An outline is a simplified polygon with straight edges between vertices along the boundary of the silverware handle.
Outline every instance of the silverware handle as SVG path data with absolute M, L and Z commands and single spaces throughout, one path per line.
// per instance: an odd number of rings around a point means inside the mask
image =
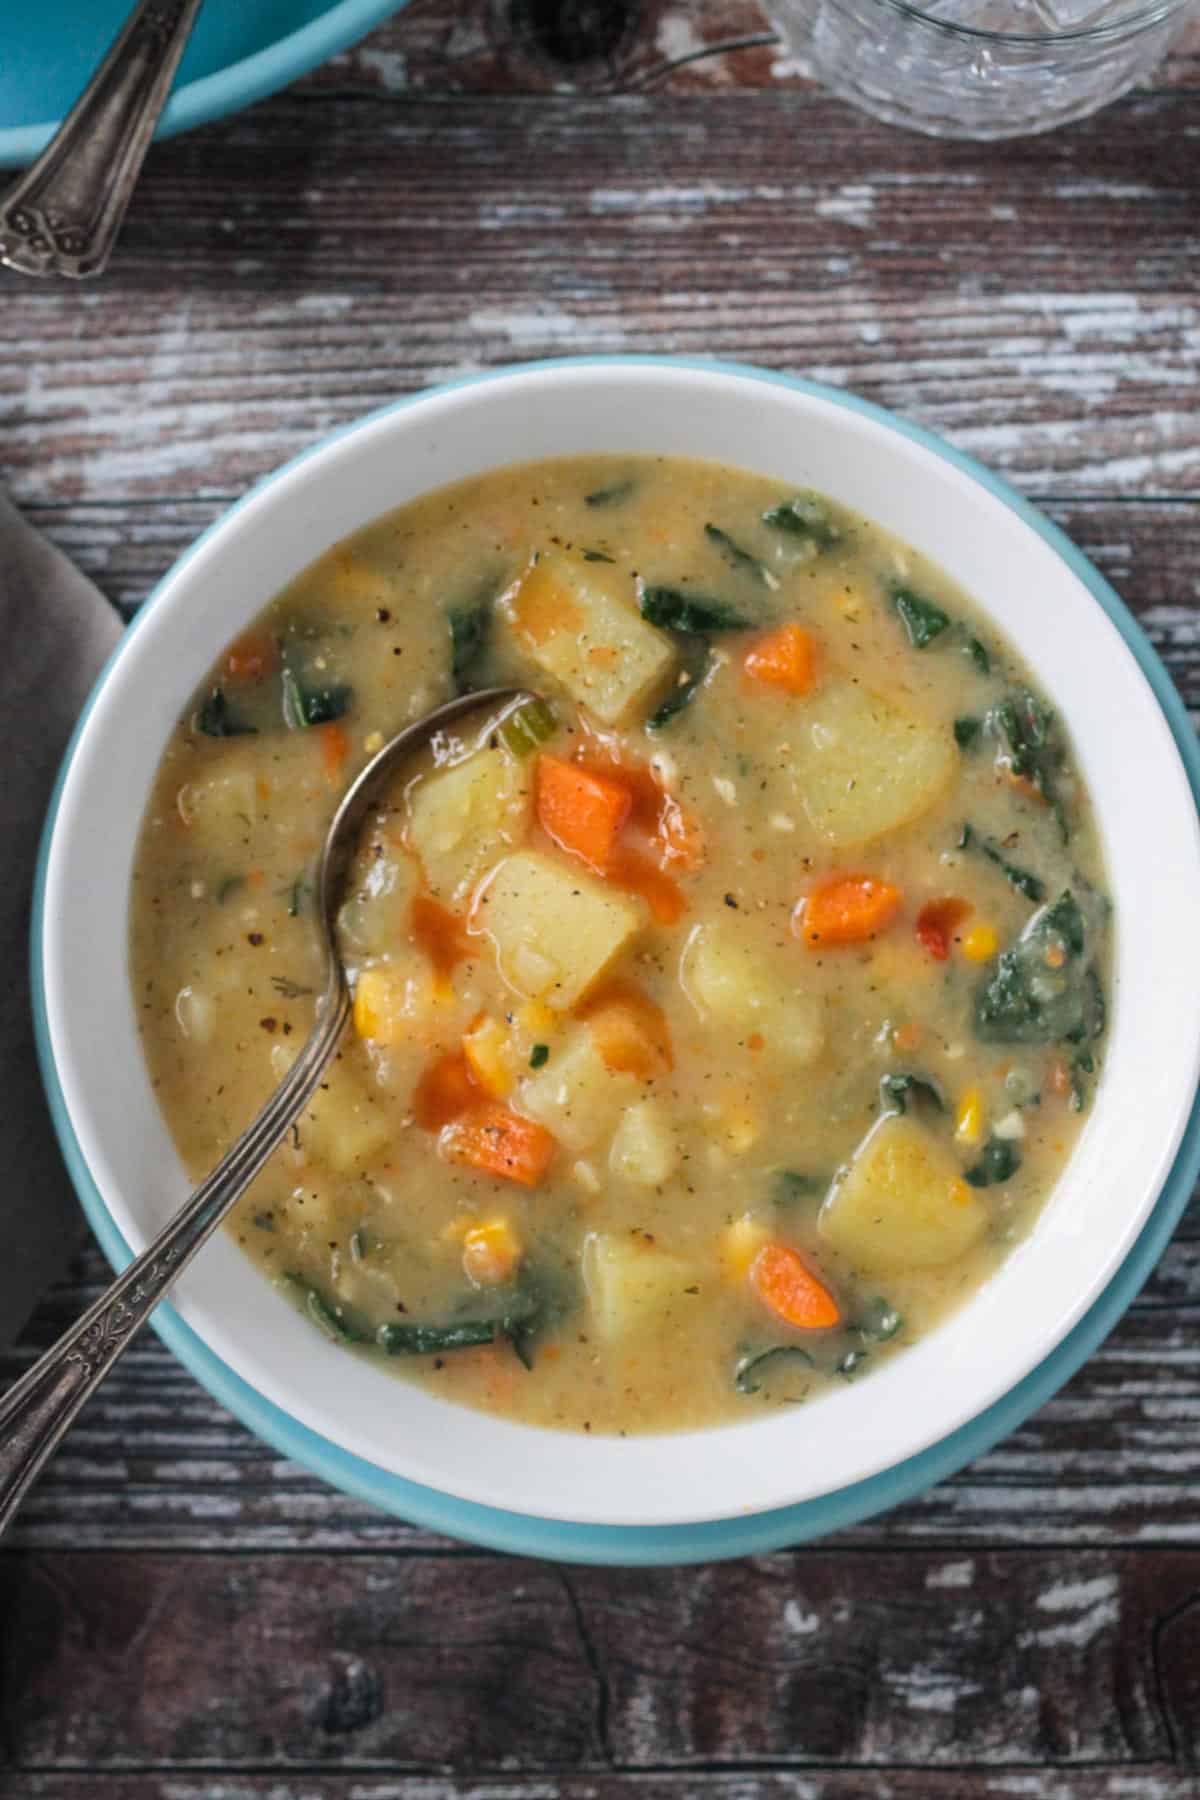
M 22 273 L 80 278 L 101 273 L 111 253 L 145 156 L 202 0 L 141 0 L 49 146 L 22 177 L 0 207 L 0 260 Z
M 236 1143 L 167 1226 L 66 1333 L 0 1399 L 0 1535 L 7 1527 L 27 1490 L 68 1429 L 74 1417 L 111 1368 L 163 1296 L 262 1167 L 319 1086 L 332 1049 L 350 1016 L 350 996 L 338 969 L 323 1000 L 319 1023 L 289 1074 Z

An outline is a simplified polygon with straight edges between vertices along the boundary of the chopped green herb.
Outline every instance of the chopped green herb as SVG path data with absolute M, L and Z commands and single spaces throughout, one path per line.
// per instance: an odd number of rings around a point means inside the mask
M 293 999 L 312 994 L 312 987 L 304 985 L 285 975 L 273 975 L 271 979 L 271 984 L 282 997 L 288 999 Z
M 529 1059 L 530 1068 L 536 1070 L 545 1066 L 549 1059 L 550 1053 L 550 1046 L 544 1043 L 538 1043 L 532 1047 Z
M 995 971 L 985 978 L 975 998 L 976 1032 L 983 1041 L 1009 1043 L 1045 1043 L 1063 1039 L 1078 1043 L 1092 1040 L 1104 1030 L 1104 997 L 1099 975 L 1087 956 L 1091 930 L 1078 903 L 1069 890 L 1034 914 L 1016 941 L 1000 955 Z
M 849 1348 L 835 1364 L 835 1372 L 848 1379 L 852 1377 L 855 1373 L 868 1358 L 869 1353 L 863 1348 Z
M 985 1145 L 977 1162 L 965 1172 L 965 1179 L 970 1185 L 979 1188 L 1002 1183 L 1010 1179 L 1020 1166 L 1021 1160 L 1020 1154 L 1013 1142 L 992 1137 Z
M 789 1206 L 800 1200 L 823 1194 L 829 1186 L 828 1180 L 806 1172 L 782 1168 L 773 1175 L 773 1201 L 778 1206 Z
M 982 730 L 982 720 L 968 715 L 954 719 L 953 730 L 956 742 L 961 749 L 969 749 L 976 743 Z
M 252 1224 L 258 1229 L 269 1232 L 274 1232 L 275 1228 L 274 1216 L 271 1212 L 261 1211 L 253 1216 Z
M 903 1114 L 907 1111 L 908 1100 L 927 1102 L 940 1112 L 945 1111 L 945 1101 L 938 1087 L 931 1081 L 908 1072 L 885 1074 L 880 1081 L 880 1092 L 881 1106 L 884 1111 Z
M 739 1393 L 748 1395 L 758 1393 L 772 1373 L 777 1376 L 799 1365 L 800 1372 L 817 1367 L 809 1352 L 797 1345 L 777 1345 L 762 1351 L 748 1352 L 740 1356 L 735 1366 L 734 1388 Z
M 497 1334 L 495 1321 L 480 1319 L 446 1324 L 386 1323 L 377 1328 L 375 1343 L 388 1355 L 428 1355 L 472 1347 L 492 1342 Z
M 913 647 L 922 650 L 935 640 L 951 623 L 949 616 L 937 605 L 914 590 L 901 584 L 893 584 L 890 590 L 892 601 Z
M 557 727 L 556 714 L 544 700 L 538 698 L 523 703 L 504 719 L 499 728 L 499 736 L 511 753 L 521 759 L 552 737 Z
M 631 478 L 585 495 L 585 502 L 588 506 L 597 508 L 620 505 L 630 497 L 635 490 L 636 482 Z
M 971 658 L 979 672 L 985 676 L 991 674 L 991 657 L 986 647 L 977 637 L 969 636 L 964 647 L 967 655 Z
M 365 1334 L 360 1331 L 316 1288 L 299 1276 L 289 1272 L 282 1277 L 280 1283 L 310 1320 L 327 1337 L 334 1341 L 349 1342 L 367 1342 Z
M 213 688 L 197 710 L 193 720 L 197 730 L 206 735 L 217 738 L 257 734 L 257 727 L 239 719 L 231 710 L 223 689 L 218 686 Z
M 903 1327 L 903 1317 L 891 1304 L 881 1297 L 875 1297 L 862 1308 L 855 1322 L 857 1329 L 877 1342 L 890 1341 Z
M 1065 746 L 1053 711 L 1028 689 L 1013 691 L 993 708 L 988 718 L 989 727 L 1002 741 L 1003 747 L 998 760 L 1009 768 L 1012 775 L 1030 783 L 1045 802 L 1054 808 L 1063 842 L 1068 841 L 1069 829 L 1059 789 L 1059 782 L 1066 759 Z
M 694 635 L 748 629 L 754 622 L 723 600 L 691 594 L 670 587 L 652 586 L 644 589 L 641 599 L 641 613 L 648 622 L 662 628 Z
M 216 891 L 216 902 L 223 905 L 230 895 L 237 891 L 245 885 L 245 877 L 239 874 L 224 877 L 218 885 Z
M 763 524 L 790 536 L 809 540 L 820 550 L 830 550 L 841 541 L 843 533 L 832 521 L 828 508 L 820 498 L 814 495 L 800 494 L 771 508 L 762 514 Z
M 307 899 L 313 892 L 312 884 L 305 876 L 299 876 L 286 891 L 288 895 L 288 916 L 293 917 L 299 916 Z
M 998 868 L 1015 888 L 1035 905 L 1045 899 L 1045 885 L 1039 877 L 1008 860 L 1004 854 L 1002 847 L 993 840 L 979 833 L 968 823 L 963 826 L 956 847 L 963 849 L 975 848 Z
M 615 564 L 615 558 L 607 553 L 594 549 L 584 549 L 581 554 L 584 561 L 594 563 Z
M 345 714 L 351 702 L 352 690 L 348 685 L 342 684 L 319 687 L 304 687 L 293 670 L 285 666 L 281 674 L 282 708 L 284 721 L 289 729 L 306 729 L 337 720 Z
M 778 579 L 761 561 L 743 548 L 726 531 L 712 523 L 706 523 L 704 529 L 706 537 L 713 543 L 735 569 L 745 574 L 762 586 L 776 590 L 779 585 Z
M 684 642 L 682 675 L 666 698 L 648 719 L 646 728 L 651 731 L 660 731 L 681 713 L 693 700 L 706 679 L 711 663 L 711 651 L 706 639 L 694 638 Z
M 493 612 L 494 584 L 490 580 L 485 590 L 470 603 L 451 609 L 448 618 L 451 641 L 451 675 L 457 693 L 464 693 L 475 685 L 476 666 L 482 658 L 489 642 Z

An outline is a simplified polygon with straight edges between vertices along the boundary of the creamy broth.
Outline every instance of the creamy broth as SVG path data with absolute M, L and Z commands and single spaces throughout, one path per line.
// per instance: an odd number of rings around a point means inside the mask
M 1111 934 L 1097 832 L 1063 727 L 1001 635 L 943 573 L 867 520 L 742 471 L 680 460 L 597 457 L 514 467 L 424 497 L 339 544 L 286 589 L 221 659 L 166 747 L 143 829 L 131 893 L 131 972 L 149 1070 L 185 1165 L 199 1179 L 241 1131 L 305 1042 L 322 973 L 310 906 L 314 855 L 340 792 L 385 737 L 458 689 L 510 682 L 545 696 L 496 719 L 482 714 L 404 772 L 365 830 L 340 923 L 356 1016 L 317 1100 L 237 1209 L 236 1238 L 324 1333 L 454 1399 L 540 1424 L 603 1432 L 678 1429 L 743 1418 L 865 1376 L 972 1294 L 1031 1225 L 1069 1154 L 1098 1078 Z

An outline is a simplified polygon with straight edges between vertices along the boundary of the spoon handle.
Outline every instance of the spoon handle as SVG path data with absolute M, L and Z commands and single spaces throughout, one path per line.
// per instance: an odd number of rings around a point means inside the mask
M 169 1288 L 224 1217 L 303 1110 L 322 1079 L 331 1052 L 349 1017 L 350 999 L 339 971 L 323 1002 L 319 1024 L 289 1074 L 245 1132 L 168 1225 L 64 1335 L 0 1399 L 0 1535 L 6 1528 L 26 1491 L 82 1407 Z
M 141 0 L 50 144 L 0 204 L 0 262 L 21 273 L 81 278 L 101 273 L 113 248 L 144 159 L 202 0 Z

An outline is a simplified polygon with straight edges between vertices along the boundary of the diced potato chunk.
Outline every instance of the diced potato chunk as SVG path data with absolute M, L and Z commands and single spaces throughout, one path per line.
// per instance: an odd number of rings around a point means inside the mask
M 622 724 L 665 691 L 675 659 L 670 640 L 637 613 L 631 577 L 624 570 L 585 563 L 557 552 L 543 555 L 501 606 L 524 653 L 605 724 Z
M 878 1122 L 861 1145 L 846 1176 L 833 1187 L 819 1214 L 819 1229 L 823 1239 L 857 1269 L 873 1273 L 939 1266 L 952 1262 L 970 1249 L 987 1229 L 988 1208 L 963 1178 L 954 1156 L 929 1131 L 908 1116 L 890 1115 Z
M 254 768 L 236 751 L 221 760 L 210 773 L 180 788 L 177 797 L 177 810 L 183 823 L 196 842 L 207 848 L 236 857 L 239 847 L 247 843 L 258 816 L 258 778 Z
M 343 1064 L 333 1065 L 299 1123 L 301 1153 L 340 1174 L 358 1173 L 387 1147 L 393 1135 L 393 1124 L 385 1108 L 370 1095 Z
M 360 855 L 361 878 L 340 909 L 337 923 L 339 938 L 352 956 L 381 956 L 394 949 L 406 933 L 408 909 L 420 883 L 416 862 L 406 851 L 389 842 L 382 830 L 373 830 L 364 846 L 365 855 Z
M 561 861 L 537 852 L 520 852 L 504 859 L 477 894 L 470 918 L 469 931 L 492 939 L 502 977 L 522 996 L 541 1000 L 558 1011 L 570 1009 L 596 982 L 633 938 L 645 918 L 640 903 Z
M 793 771 L 797 794 L 815 830 L 834 848 L 860 845 L 911 822 L 935 803 L 951 778 L 958 757 L 950 732 L 907 714 L 859 686 L 846 682 L 829 682 L 802 705 L 793 745 Z
M 592 1232 L 585 1241 L 581 1268 L 595 1330 L 605 1339 L 619 1339 L 660 1323 L 664 1314 L 674 1307 L 694 1304 L 692 1298 L 684 1299 L 685 1290 L 697 1285 L 694 1267 L 646 1242 L 637 1235 L 622 1237 Z
M 445 906 L 453 908 L 465 899 L 488 867 L 506 850 L 520 842 L 527 828 L 529 805 L 528 780 L 522 767 L 499 747 L 480 750 L 461 762 L 433 773 L 415 785 L 409 799 L 408 839 L 420 862 L 431 893 Z
M 741 939 L 735 928 L 722 924 L 695 927 L 685 947 L 681 973 L 684 988 L 701 1016 L 737 1031 L 743 1040 L 757 1032 L 767 1045 L 798 1064 L 810 1063 L 819 1054 L 825 1037 L 820 997 L 803 991 L 795 980 L 795 971 L 783 951 L 775 961 L 762 957 Z
M 544 1067 L 521 1082 L 514 1099 L 519 1110 L 542 1125 L 574 1154 L 588 1149 L 612 1133 L 623 1111 L 637 1100 L 641 1085 L 631 1073 L 612 1071 L 602 1058 L 589 1026 L 581 1025 L 563 1039 Z
M 631 1106 L 623 1113 L 610 1146 L 610 1168 L 614 1174 L 637 1185 L 651 1188 L 659 1186 L 671 1176 L 678 1164 L 679 1146 L 661 1104 L 652 1098 Z

